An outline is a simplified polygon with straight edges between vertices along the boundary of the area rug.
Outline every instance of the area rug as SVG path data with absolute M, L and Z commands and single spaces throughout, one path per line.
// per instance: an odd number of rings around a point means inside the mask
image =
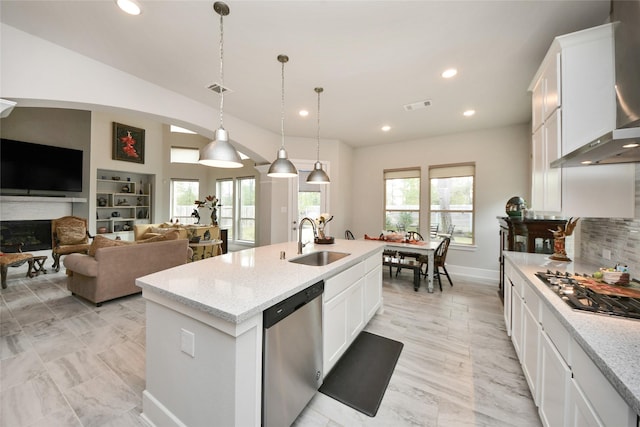
M 403 343 L 363 331 L 358 336 L 347 351 L 336 364 L 324 381 L 319 391 L 341 402 L 346 405 L 371 417 L 375 417 L 403 347 Z

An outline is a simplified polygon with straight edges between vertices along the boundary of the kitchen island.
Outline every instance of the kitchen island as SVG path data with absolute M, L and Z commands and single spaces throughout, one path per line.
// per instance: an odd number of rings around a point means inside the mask
M 374 314 L 382 308 L 382 279 L 381 256 L 384 244 L 380 242 L 336 240 L 332 245 L 307 245 L 303 253 L 329 250 L 350 255 L 324 266 L 301 265 L 289 261 L 298 257 L 296 241 L 244 250 L 198 261 L 139 278 L 136 282 L 147 301 L 146 388 L 143 394 L 143 418 L 152 425 L 161 426 L 202 425 L 259 426 L 261 422 L 263 311 L 321 280 L 326 281 L 323 297 L 323 350 L 325 375 Z M 280 259 L 283 251 L 286 259 Z
M 544 425 L 597 425 L 636 426 L 640 403 L 640 320 L 604 315 L 573 309 L 537 277 L 534 273 L 547 270 L 582 274 L 596 272 L 599 266 L 578 262 L 563 262 L 550 260 L 548 255 L 505 251 L 505 321 Z

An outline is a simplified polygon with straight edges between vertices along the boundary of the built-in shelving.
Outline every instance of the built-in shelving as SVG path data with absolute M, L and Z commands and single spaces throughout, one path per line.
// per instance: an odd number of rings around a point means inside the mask
M 98 170 L 97 174 L 96 197 L 96 232 L 100 234 L 109 233 L 122 233 L 131 234 L 134 224 L 151 222 L 152 193 L 151 188 L 151 176 L 144 174 L 134 174 L 125 172 Z M 130 236 L 120 236 L 124 238 Z

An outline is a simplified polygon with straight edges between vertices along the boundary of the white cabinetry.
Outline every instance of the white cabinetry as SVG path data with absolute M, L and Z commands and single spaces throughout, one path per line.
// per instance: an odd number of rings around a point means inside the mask
M 615 107 L 613 45 L 613 24 L 606 24 L 601 26 L 557 37 L 552 44 L 530 86 L 532 94 L 532 189 L 530 207 L 537 211 L 584 217 L 615 217 L 634 218 L 634 164 L 600 165 L 582 167 L 550 168 L 548 163 L 573 151 L 615 128 Z M 607 203 L 602 203 L 600 197 L 593 196 L 601 191 L 607 195 Z M 606 188 L 615 188 L 615 192 L 606 192 Z
M 573 427 L 600 426 L 636 427 L 637 417 L 631 408 L 618 393 L 583 349 L 571 336 L 568 329 L 546 303 L 529 279 L 522 275 L 517 266 L 507 259 L 505 265 L 505 275 L 511 291 L 510 316 L 507 312 L 507 291 L 505 291 L 505 320 L 510 318 L 512 341 L 520 362 L 543 425 L 548 427 L 565 426 Z
M 382 266 L 378 257 L 372 257 L 365 261 L 365 267 L 367 271 L 364 284 L 364 300 L 365 324 L 373 317 L 382 304 Z
M 96 181 L 96 234 L 113 233 L 126 240 L 131 240 L 133 236 L 131 231 L 135 223 L 150 223 L 151 207 L 151 176 L 144 174 L 134 174 L 125 172 L 97 170 L 98 177 Z
M 323 295 L 323 370 L 325 377 L 381 305 L 382 299 L 382 271 L 380 254 L 377 254 L 332 277 L 325 280 L 325 291 Z
M 539 298 L 532 289 L 529 283 L 525 282 L 524 286 L 523 301 L 522 328 L 523 343 L 522 344 L 522 369 L 531 391 L 532 396 L 536 405 L 539 405 L 539 375 L 539 361 L 541 332 L 540 317 L 540 302 Z
M 512 281 L 512 278 L 507 279 L 513 284 L 512 291 L 512 299 L 511 303 L 512 307 L 512 320 L 511 318 L 512 325 L 511 338 L 517 355 L 519 359 L 522 359 L 523 327 L 522 329 L 523 307 L 523 302 L 521 294 L 521 285 L 516 281 Z
M 572 382 L 569 409 L 570 426 L 615 426 L 630 427 L 635 425 L 636 416 L 626 403 L 602 374 L 591 360 L 577 343 L 571 342 L 572 368 L 574 378 Z
M 541 333 L 540 382 L 539 412 L 543 425 L 549 427 L 566 426 L 566 419 L 569 381 L 571 377 L 571 371 L 549 337 L 546 333 Z
M 560 212 L 562 208 L 562 170 L 557 168 L 550 168 L 550 163 L 561 157 L 561 109 L 556 109 L 533 134 L 532 139 L 532 187 L 531 208 L 545 212 Z
M 528 383 L 535 403 L 538 404 L 538 395 L 539 347 L 541 330 L 540 325 L 540 303 L 538 297 L 524 278 L 513 268 L 508 264 L 506 270 L 507 283 L 511 286 L 511 296 L 510 300 L 511 310 L 511 338 L 517 355 L 522 365 L 523 372 Z

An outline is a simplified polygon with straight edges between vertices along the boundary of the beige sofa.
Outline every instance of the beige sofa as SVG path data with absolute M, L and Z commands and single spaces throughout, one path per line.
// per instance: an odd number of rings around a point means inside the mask
M 179 234 L 179 239 L 192 239 L 195 237 L 204 240 L 207 230 L 209 233 L 209 239 L 212 240 L 220 239 L 220 230 L 219 226 L 207 225 L 174 225 L 166 223 L 160 224 L 134 224 L 134 241 L 141 241 L 159 234 L 161 230 L 177 230 Z M 223 253 L 220 244 L 212 248 L 198 247 L 193 247 L 193 260 L 203 259 L 208 256 L 211 251 L 214 257 Z M 204 254 L 206 250 L 207 255 Z
M 178 239 L 139 244 L 132 243 L 120 246 L 102 247 L 95 251 L 95 256 L 84 254 L 71 254 L 64 257 L 63 263 L 67 270 L 67 288 L 74 294 L 84 298 L 100 306 L 102 302 L 121 297 L 141 292 L 141 288 L 135 285 L 136 278 L 186 263 L 188 258 L 193 255 L 186 239 Z

